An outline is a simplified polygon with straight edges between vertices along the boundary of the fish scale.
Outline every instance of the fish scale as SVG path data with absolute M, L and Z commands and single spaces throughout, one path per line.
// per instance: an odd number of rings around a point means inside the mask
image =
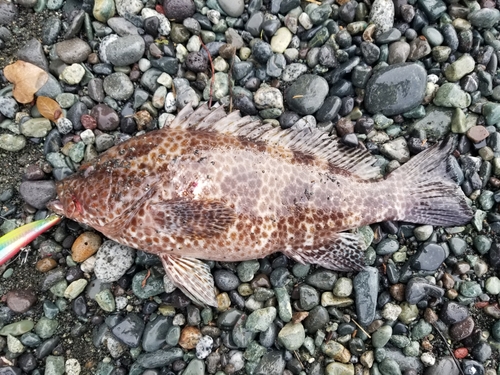
M 428 149 L 385 178 L 380 178 L 375 158 L 364 150 L 348 148 L 317 129 L 282 130 L 239 115 L 238 111 L 227 115 L 222 107 L 210 111 L 205 105 L 194 111 L 188 105 L 177 117 L 170 127 L 148 133 L 115 146 L 76 174 L 57 183 L 58 200 L 48 205 L 53 211 L 93 227 L 114 241 L 161 256 L 166 271 L 176 285 L 197 302 L 217 306 L 210 268 L 198 259 L 221 261 L 239 261 L 260 258 L 279 251 L 302 263 L 314 263 L 326 268 L 342 271 L 363 269 L 363 252 L 358 236 L 348 231 L 364 225 L 387 220 L 401 220 L 438 225 L 454 225 L 466 223 L 472 215 L 463 195 L 456 185 L 446 177 L 446 160 L 453 147 L 453 140 L 449 139 Z

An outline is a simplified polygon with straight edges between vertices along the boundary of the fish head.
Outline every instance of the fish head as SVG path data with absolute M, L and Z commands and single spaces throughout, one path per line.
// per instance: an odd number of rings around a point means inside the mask
M 84 197 L 82 193 L 82 188 L 78 186 L 78 179 L 73 178 L 69 178 L 56 182 L 57 199 L 49 202 L 47 208 L 57 214 L 79 222 L 86 222 L 85 217 L 85 210 Z

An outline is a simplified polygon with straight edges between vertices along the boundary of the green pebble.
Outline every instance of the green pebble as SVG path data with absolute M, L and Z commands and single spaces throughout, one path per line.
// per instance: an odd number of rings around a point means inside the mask
M 433 102 L 437 106 L 443 107 L 462 108 L 467 108 L 471 103 L 471 99 L 470 95 L 461 89 L 459 85 L 452 83 L 444 83 L 437 91 L 436 95 Z
M 251 313 L 248 317 L 245 325 L 246 329 L 252 332 L 263 332 L 267 330 L 276 317 L 277 312 L 275 307 L 268 307 L 259 309 Z
M 56 100 L 59 105 L 63 108 L 69 108 L 77 102 L 79 97 L 77 95 L 69 93 L 61 93 L 56 96 Z
M 268 108 L 270 109 L 266 109 L 259 111 L 259 115 L 264 119 L 275 119 L 279 117 L 282 113 L 283 112 L 281 109 L 275 108 Z
M 2 149 L 6 151 L 16 152 L 22 150 L 26 145 L 26 139 L 24 136 L 20 135 L 15 135 L 6 133 L 0 135 L 0 149 Z
M 110 363 L 106 362 L 100 362 L 97 366 L 96 373 L 94 374 L 99 375 L 111 375 L 111 374 L 114 370 L 114 366 Z M 141 369 L 140 375 L 145 370 L 143 369 Z M 130 375 L 132 374 L 132 371 L 130 371 L 129 374 Z
M 411 110 L 404 113 L 403 112 L 403 117 L 411 119 L 418 119 L 424 117 L 426 113 L 425 108 L 424 106 L 420 105 Z
M 104 289 L 95 295 L 95 301 L 99 304 L 100 308 L 107 312 L 111 312 L 115 311 L 116 308 L 115 301 L 114 297 L 112 293 L 109 289 Z
M 14 269 L 12 268 L 8 268 L 2 275 L 3 278 L 6 279 L 10 278 L 13 274 L 14 273 Z
M 68 285 L 67 281 L 65 280 L 61 280 L 51 287 L 50 290 L 56 297 L 64 297 L 65 290 L 67 289 Z
M 52 127 L 50 120 L 43 118 L 32 118 L 20 124 L 20 130 L 23 135 L 27 137 L 31 137 L 40 138 L 44 137 L 51 131 Z
M 392 327 L 388 325 L 384 325 L 372 334 L 372 345 L 376 348 L 381 348 L 385 346 L 389 341 L 391 337 L 392 333 Z
M 482 294 L 483 292 L 480 285 L 477 282 L 473 281 L 465 281 L 460 284 L 460 294 L 465 297 L 468 298 L 475 298 Z
M 34 325 L 33 321 L 29 320 L 23 320 L 4 326 L 0 331 L 0 335 L 3 336 L 11 335 L 14 336 L 18 336 L 28 332 L 32 330 L 34 326 Z
M 500 122 L 500 104 L 492 102 L 488 102 L 483 105 L 482 109 L 482 113 L 485 118 L 487 126 L 488 125 L 494 125 Z
M 358 233 L 360 237 L 360 238 L 364 245 L 364 249 L 368 248 L 371 244 L 374 238 L 374 233 L 371 227 L 369 226 L 358 227 Z
M 70 300 L 72 300 L 79 296 L 84 290 L 86 287 L 88 283 L 88 281 L 84 279 L 79 279 L 74 281 L 66 288 L 64 293 L 64 297 Z
M 249 361 L 257 361 L 267 352 L 266 348 L 260 345 L 255 341 L 251 341 L 246 349 L 244 353 L 244 357 Z
M 200 314 L 204 325 L 208 325 L 213 319 L 213 316 L 212 309 L 208 308 L 204 308 L 201 312 Z
M 491 333 L 493 337 L 496 341 L 500 341 L 500 319 L 493 324 L 493 325 L 491 329 Z
M 45 317 L 41 317 L 39 321 L 37 323 L 34 328 L 35 333 L 41 338 L 43 339 L 47 339 L 53 336 L 55 333 L 57 329 L 59 324 L 57 320 L 53 319 L 49 319 Z
M 58 315 L 59 311 L 59 310 L 55 303 L 52 302 L 48 300 L 46 300 L 43 302 L 43 306 L 44 314 L 48 319 L 53 319 Z
M 477 209 L 474 215 L 474 217 L 472 221 L 472 223 L 474 227 L 477 231 L 482 231 L 483 227 L 483 222 L 486 217 L 487 213 L 486 212 L 479 209 Z
M 403 350 L 404 354 L 407 356 L 416 357 L 419 355 L 420 347 L 419 342 L 417 341 L 411 341 Z
M 161 294 L 165 291 L 163 283 L 163 278 L 159 275 L 151 275 L 147 279 L 145 286 L 143 288 L 142 284 L 148 272 L 149 271 L 145 270 L 135 274 L 132 280 L 132 289 L 134 293 L 138 298 L 145 299 Z
M 468 54 L 464 54 L 458 59 L 454 62 L 452 64 L 448 65 L 445 71 L 445 75 L 448 81 L 455 82 L 459 80 L 466 75 L 470 73 L 474 70 L 475 66 L 475 62 L 473 58 Z
M 456 256 L 460 256 L 464 255 L 467 247 L 467 243 L 461 238 L 457 237 L 453 237 L 449 239 L 448 243 L 450 247 L 450 249 Z
M 401 370 L 398 364 L 395 360 L 388 358 L 385 359 L 379 363 L 379 370 L 382 374 L 387 375 L 402 375 Z
M 105 23 L 111 18 L 115 15 L 115 5 L 113 0 L 95 0 L 93 10 L 93 14 L 96 19 L 101 22 Z
M 469 124 L 466 120 L 466 116 L 461 108 L 456 108 L 453 113 L 452 117 L 451 126 L 451 130 L 453 133 L 462 134 L 466 133 L 469 129 L 471 124 Z
M 259 269 L 260 267 L 260 263 L 256 260 L 251 260 L 249 261 L 245 261 L 240 263 L 237 267 L 237 274 L 241 282 L 249 282 L 254 278 L 255 274 Z
M 488 211 L 494 207 L 495 203 L 493 196 L 494 195 L 492 191 L 487 190 L 483 190 L 481 194 L 478 199 L 481 207 L 483 210 Z
M 85 144 L 82 142 L 78 142 L 71 147 L 69 151 L 69 156 L 71 160 L 75 163 L 80 163 L 83 159 L 84 158 Z
M 428 323 L 424 320 L 420 319 L 416 325 L 412 328 L 411 332 L 412 336 L 411 337 L 415 340 L 419 340 L 430 334 L 432 331 L 432 325 Z
M 473 239 L 473 244 L 476 250 L 482 255 L 486 253 L 490 250 L 492 243 L 492 242 L 487 236 L 483 235 L 478 235 Z
M 44 375 L 63 375 L 65 371 L 65 362 L 64 357 L 60 356 L 51 356 L 53 355 L 46 357 L 45 366 L 45 370 Z
M 306 348 L 310 355 L 314 355 L 316 348 L 315 343 L 314 345 L 314 340 L 312 337 L 308 336 L 307 336 L 304 341 L 304 345 L 303 343 L 304 348 Z
M 374 357 L 376 361 L 380 363 L 381 362 L 387 357 L 387 353 L 385 349 L 383 348 L 375 348 L 374 351 Z
M 289 322 L 280 331 L 278 335 L 278 341 L 288 350 L 293 351 L 299 349 L 302 345 L 305 339 L 305 331 L 303 325 L 300 323 L 293 323 Z
M 309 272 L 310 268 L 310 265 L 308 264 L 303 264 L 297 263 L 293 266 L 292 271 L 293 275 L 298 278 L 303 278 L 307 276 Z
M 407 336 L 401 335 L 392 335 L 389 342 L 398 348 L 402 349 L 404 348 L 410 344 L 410 340 Z
M 204 375 L 205 373 L 205 363 L 203 360 L 197 359 L 196 358 L 191 360 L 186 368 L 183 372 L 182 374 L 185 375 Z
M 166 343 L 169 345 L 174 346 L 178 344 L 180 338 L 181 330 L 179 326 L 171 326 L 168 330 L 166 336 Z
M 290 295 L 285 287 L 275 287 L 274 290 L 276 297 L 278 305 L 278 314 L 280 318 L 283 322 L 289 322 L 292 317 L 292 308 L 290 300 Z
M 375 121 L 375 126 L 374 126 L 376 130 L 383 130 L 385 129 L 394 123 L 393 119 L 388 118 L 382 114 L 378 113 L 380 114 L 375 114 L 373 117 L 374 123 Z

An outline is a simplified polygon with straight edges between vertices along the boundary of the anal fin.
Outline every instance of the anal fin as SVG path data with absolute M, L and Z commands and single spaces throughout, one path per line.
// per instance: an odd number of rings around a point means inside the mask
M 185 257 L 181 257 L 173 255 L 160 255 L 166 273 L 175 285 L 180 289 L 195 303 L 201 305 L 218 306 L 213 278 L 210 269 L 207 264 L 195 258 Z
M 333 234 L 330 240 L 318 248 L 308 247 L 290 250 L 285 252 L 285 254 L 300 263 L 306 263 L 315 264 L 328 269 L 345 272 L 362 270 L 365 266 L 364 261 L 364 252 L 359 237 L 355 234 L 343 232 Z

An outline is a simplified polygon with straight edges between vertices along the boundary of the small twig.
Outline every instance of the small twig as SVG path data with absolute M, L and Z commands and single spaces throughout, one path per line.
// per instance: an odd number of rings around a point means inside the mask
M 292 97 L 292 99 L 301 98 L 305 97 L 303 96 L 305 95 L 296 95 Z
M 294 354 L 297 360 L 298 360 L 301 367 L 303 369 L 305 368 L 301 360 L 300 359 L 298 354 L 296 350 L 294 350 Z
M 351 319 L 360 330 L 366 335 L 367 335 L 368 338 L 371 338 L 370 334 L 363 329 L 363 327 L 361 327 L 352 317 Z
M 214 67 L 211 55 L 208 49 L 204 43 L 200 35 L 199 38 L 202 46 L 205 50 L 207 53 L 211 68 L 212 75 L 211 79 L 210 88 L 209 100 L 208 104 L 208 108 L 211 109 L 212 103 L 213 93 L 213 89 L 215 78 L 215 74 Z
M 453 351 L 447 341 L 443 334 L 440 330 L 435 323 L 431 323 L 432 325 L 438 333 L 447 347 L 447 348 L 455 362 L 456 365 L 462 375 L 466 375 L 465 374 L 462 369 L 458 360 L 454 354 Z

